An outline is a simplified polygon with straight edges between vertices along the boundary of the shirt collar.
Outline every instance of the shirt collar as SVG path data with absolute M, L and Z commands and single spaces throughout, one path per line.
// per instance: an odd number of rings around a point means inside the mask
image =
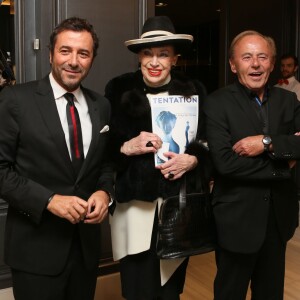
M 54 78 L 52 73 L 50 73 L 49 76 L 50 83 L 52 88 L 55 100 L 59 99 L 63 97 L 65 93 L 69 92 L 66 90 L 60 85 L 58 83 Z M 77 101 L 80 102 L 80 99 L 82 99 L 82 91 L 79 86 L 77 89 L 72 92 L 74 95 Z
M 244 90 L 250 99 L 252 100 L 256 97 L 257 97 L 256 93 L 255 93 L 243 85 L 237 80 L 238 81 L 236 81 L 239 87 Z M 263 98 L 263 101 L 261 102 L 264 102 L 268 100 L 270 91 L 270 87 L 267 85 L 266 84 Z
M 291 83 L 295 81 L 296 80 L 295 76 L 293 76 L 288 78 L 287 79 L 289 83 Z

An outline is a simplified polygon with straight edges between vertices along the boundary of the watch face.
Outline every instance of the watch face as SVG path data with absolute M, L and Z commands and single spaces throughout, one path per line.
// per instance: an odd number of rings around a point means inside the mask
M 269 136 L 265 136 L 262 141 L 263 141 L 264 144 L 267 145 L 271 144 L 272 141 L 270 137 Z

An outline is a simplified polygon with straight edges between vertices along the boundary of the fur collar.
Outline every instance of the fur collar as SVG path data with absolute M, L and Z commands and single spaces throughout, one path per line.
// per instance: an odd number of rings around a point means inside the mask
M 130 117 L 135 118 L 144 117 L 150 113 L 151 109 L 148 99 L 146 95 L 147 91 L 147 87 L 143 80 L 141 71 L 137 71 L 136 73 L 130 73 L 126 76 L 131 77 L 131 80 L 128 80 L 129 85 L 127 85 L 126 89 L 121 96 L 120 109 Z M 184 75 L 180 73 L 176 72 L 171 72 L 171 80 L 168 86 L 170 95 L 177 95 L 190 96 L 197 93 L 197 91 L 194 82 L 190 80 Z

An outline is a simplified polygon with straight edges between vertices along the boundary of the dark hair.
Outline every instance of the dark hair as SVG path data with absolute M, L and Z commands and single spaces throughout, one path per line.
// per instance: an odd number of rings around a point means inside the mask
M 285 53 L 287 54 L 283 54 L 280 58 L 280 60 L 286 59 L 288 58 L 292 58 L 294 61 L 294 65 L 297 66 L 299 65 L 298 59 L 295 55 L 290 53 Z
M 79 32 L 86 31 L 90 33 L 92 37 L 93 41 L 93 56 L 94 58 L 97 54 L 97 50 L 99 45 L 99 40 L 95 31 L 94 30 L 93 26 L 86 20 L 81 18 L 76 17 L 72 17 L 62 21 L 61 23 L 57 25 L 50 36 L 50 38 L 49 49 L 52 55 L 53 55 L 54 48 L 56 43 L 57 37 L 61 32 L 69 30 Z

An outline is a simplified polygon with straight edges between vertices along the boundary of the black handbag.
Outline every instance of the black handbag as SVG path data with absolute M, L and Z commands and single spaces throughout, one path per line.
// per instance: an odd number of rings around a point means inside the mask
M 205 253 L 215 250 L 216 240 L 216 234 L 214 218 L 212 211 L 211 198 L 209 193 L 198 193 L 186 194 L 185 180 L 181 187 L 179 196 L 171 197 L 164 199 L 160 209 L 159 216 L 157 250 L 157 254 L 159 258 L 163 259 L 178 258 Z

